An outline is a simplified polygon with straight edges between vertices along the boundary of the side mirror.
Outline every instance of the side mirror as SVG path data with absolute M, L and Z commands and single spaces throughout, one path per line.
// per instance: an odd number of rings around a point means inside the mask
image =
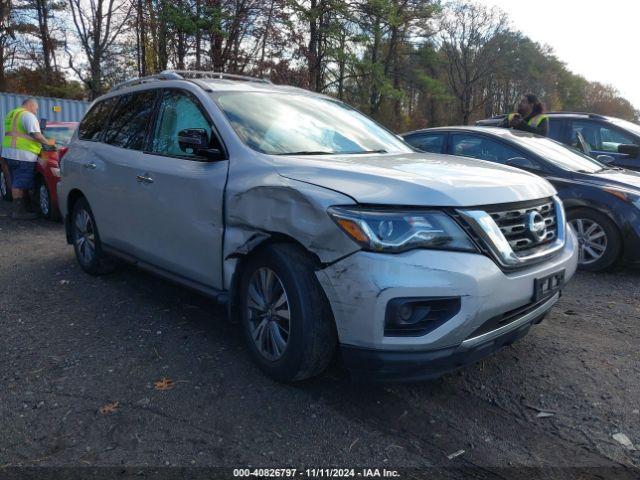
M 640 146 L 633 144 L 620 144 L 617 149 L 618 153 L 629 155 L 631 157 L 635 158 L 639 156 L 640 156 Z
M 615 161 L 615 160 L 612 156 L 608 155 L 599 155 L 595 158 L 599 161 L 605 164 L 609 164 Z
M 523 157 L 515 157 L 507 160 L 506 163 L 509 167 L 510 166 L 526 170 L 539 170 L 538 166 L 530 160 Z
M 204 129 L 200 128 L 194 128 L 192 129 L 185 129 L 178 132 L 178 144 L 181 150 L 187 153 L 191 153 L 205 157 L 211 160 L 220 160 L 222 156 L 221 150 L 210 147 L 210 140 L 208 132 Z
M 40 118 L 39 127 L 40 125 L 40 131 L 43 132 L 44 132 L 47 126 L 47 119 L 45 118 Z

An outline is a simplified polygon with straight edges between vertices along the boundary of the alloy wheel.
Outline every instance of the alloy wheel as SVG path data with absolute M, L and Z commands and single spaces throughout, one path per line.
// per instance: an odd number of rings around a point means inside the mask
M 3 171 L 2 173 L 0 170 L 0 195 L 5 199 L 8 193 L 5 176 Z
M 288 298 L 282 282 L 274 271 L 266 267 L 262 267 L 255 271 L 250 279 L 247 291 L 247 303 L 249 328 L 252 339 L 257 349 L 264 358 L 270 361 L 276 361 L 283 356 L 287 347 L 290 335 L 290 321 L 291 313 Z
M 87 211 L 82 209 L 77 212 L 74 224 L 75 234 L 75 245 L 79 256 L 84 265 L 88 265 L 92 262 L 95 252 L 95 233 L 91 217 Z
M 584 218 L 577 218 L 570 222 L 576 232 L 578 240 L 579 257 L 578 262 L 582 265 L 587 265 L 595 262 L 602 258 L 606 251 L 608 241 L 606 233 L 602 226 L 593 220 Z
M 50 204 L 50 200 L 48 191 L 45 184 L 43 182 L 39 187 L 39 204 L 41 212 L 45 216 L 49 215 Z

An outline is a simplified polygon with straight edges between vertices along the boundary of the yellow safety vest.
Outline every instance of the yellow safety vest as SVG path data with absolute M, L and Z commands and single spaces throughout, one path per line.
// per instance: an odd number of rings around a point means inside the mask
M 539 114 L 527 120 L 527 124 L 532 127 L 539 127 L 539 126 L 543 121 L 548 119 L 548 116 L 544 114 Z M 512 113 L 508 115 L 508 120 L 510 124 L 512 120 L 516 114 Z
M 39 155 L 42 149 L 41 143 L 35 140 L 23 127 L 21 120 L 23 114 L 28 111 L 22 107 L 17 107 L 9 112 L 5 118 L 4 125 L 4 134 L 2 146 L 8 148 L 23 150 Z

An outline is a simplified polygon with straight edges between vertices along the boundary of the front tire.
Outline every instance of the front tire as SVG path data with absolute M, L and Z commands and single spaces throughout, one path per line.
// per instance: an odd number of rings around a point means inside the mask
M 10 186 L 8 184 L 8 179 L 6 178 L 4 170 L 0 167 L 0 194 L 3 200 L 8 201 L 12 201 L 12 195 Z
M 618 260 L 622 249 L 622 239 L 619 231 L 614 222 L 609 219 L 606 215 L 595 210 L 584 208 L 578 208 L 568 211 L 568 220 L 577 235 L 579 252 L 578 267 L 583 270 L 596 272 L 608 269 Z
M 265 373 L 276 380 L 284 382 L 300 381 L 317 375 L 328 366 L 338 341 L 333 318 L 328 301 L 315 275 L 313 262 L 302 248 L 292 244 L 268 245 L 248 260 L 241 274 L 239 289 L 241 321 L 248 346 L 253 358 Z
M 99 275 L 110 273 L 115 267 L 113 260 L 104 254 L 97 226 L 92 211 L 87 201 L 84 197 L 77 200 L 73 207 L 71 218 L 71 237 L 77 261 L 85 272 L 91 275 Z
M 52 204 L 50 192 L 46 183 L 42 177 L 39 177 L 36 184 L 35 198 L 38 211 L 41 216 L 49 220 L 56 221 L 60 219 L 59 213 L 57 210 Z

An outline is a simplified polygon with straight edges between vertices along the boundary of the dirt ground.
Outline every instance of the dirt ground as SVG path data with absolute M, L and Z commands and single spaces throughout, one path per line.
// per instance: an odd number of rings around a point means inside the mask
M 640 271 L 622 269 L 608 274 L 579 274 L 567 288 L 552 314 L 520 341 L 480 363 L 429 383 L 390 385 L 353 384 L 337 366 L 318 379 L 292 386 L 272 382 L 255 367 L 244 348 L 238 326 L 226 321 L 225 310 L 204 297 L 129 267 L 100 279 L 88 276 L 79 269 L 60 225 L 42 220 L 15 222 L 6 217 L 8 203 L 0 204 L 0 475 L 21 466 L 76 467 L 321 467 L 438 468 L 431 470 L 407 470 L 407 477 L 424 478 L 416 472 L 436 472 L 445 478 L 640 478 Z M 624 433 L 633 445 L 627 448 L 613 437 Z M 156 381 L 170 378 L 169 389 L 157 390 Z

